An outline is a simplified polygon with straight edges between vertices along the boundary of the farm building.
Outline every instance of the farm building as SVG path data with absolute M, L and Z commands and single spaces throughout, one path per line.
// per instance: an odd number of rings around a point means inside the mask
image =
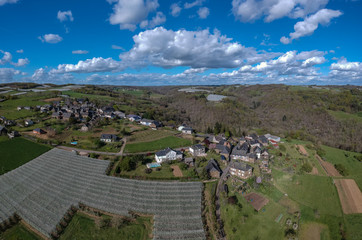
M 116 135 L 112 134 L 102 134 L 100 138 L 100 141 L 108 143 L 115 142 L 119 141 L 119 139 Z
M 182 159 L 183 155 L 180 151 L 176 151 L 170 148 L 166 148 L 166 149 L 159 151 L 155 153 L 155 159 L 157 163 L 161 163 L 163 162 L 175 160 L 180 159 Z
M 229 171 L 231 175 L 236 176 L 243 179 L 246 179 L 252 176 L 252 167 L 249 165 L 245 163 L 241 162 L 234 162 L 234 161 L 230 163 L 230 169 Z
M 245 198 L 253 207 L 256 211 L 260 211 L 269 201 L 269 199 L 265 198 L 262 196 L 258 194 L 253 192 L 246 195 Z
M 189 148 L 190 153 L 194 156 L 200 156 L 205 155 L 205 146 L 204 146 L 200 144 L 196 144 L 198 145 L 194 145 L 190 147 Z
M 137 115 L 127 115 L 127 117 L 130 121 L 134 122 L 135 120 L 137 122 L 141 120 L 141 117 Z

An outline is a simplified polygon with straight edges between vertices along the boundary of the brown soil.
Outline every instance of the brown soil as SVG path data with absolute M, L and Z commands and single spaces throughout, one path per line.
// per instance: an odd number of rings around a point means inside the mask
M 334 165 L 328 162 L 323 160 L 317 155 L 316 156 L 316 157 L 321 165 L 322 165 L 323 169 L 326 171 L 329 176 L 335 177 L 339 177 L 341 176 L 339 172 L 335 169 Z
M 358 186 L 354 180 L 352 179 L 335 179 L 335 184 L 337 188 L 339 196 L 343 211 L 345 214 L 362 213 L 362 194 Z
M 176 165 L 172 165 L 171 167 L 173 170 L 173 175 L 176 177 L 183 177 L 183 174 L 180 168 L 178 168 L 180 167 Z
M 312 175 L 318 175 L 319 173 L 317 168 L 315 167 L 314 166 L 311 172 Z
M 60 97 L 57 98 L 51 98 L 43 100 L 43 101 L 47 102 L 60 101 L 63 99 Z
M 32 131 L 30 132 L 23 132 L 22 134 L 30 135 L 31 136 L 45 140 L 48 140 L 49 138 L 50 137 L 46 134 L 39 134 L 33 133 Z
M 308 156 L 308 152 L 306 150 L 303 145 L 295 145 L 298 147 L 299 151 L 302 155 Z

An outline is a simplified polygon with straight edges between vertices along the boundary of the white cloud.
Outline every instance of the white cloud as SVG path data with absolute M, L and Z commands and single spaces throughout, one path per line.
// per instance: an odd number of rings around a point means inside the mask
M 197 6 L 201 6 L 205 0 L 196 0 L 192 2 L 187 2 L 184 4 L 184 8 L 187 9 Z
M 201 73 L 205 72 L 208 68 L 191 68 L 186 70 L 182 73 L 185 74 L 190 74 Z
M 74 21 L 74 20 L 71 10 L 67 10 L 69 11 L 58 11 L 57 16 L 57 17 L 60 22 L 69 21 Z
M 19 58 L 17 62 L 13 62 L 12 59 L 12 54 L 9 52 L 5 52 L 7 51 L 0 50 L 0 54 L 1 52 L 3 55 L 1 59 L 0 57 L 0 65 L 10 64 L 17 67 L 25 66 L 25 65 L 29 64 L 30 61 L 26 58 Z
M 199 17 L 202 19 L 206 19 L 210 13 L 209 9 L 207 7 L 203 7 L 199 9 L 197 13 L 198 13 Z
M 112 1 L 112 0 L 107 2 L 111 3 L 117 2 L 113 7 L 113 12 L 110 17 L 109 20 L 111 24 L 115 25 L 119 24 L 121 29 L 127 29 L 133 31 L 137 28 L 137 25 L 147 18 L 150 12 L 153 12 L 159 7 L 158 0 L 131 0 L 133 1 L 128 0 L 124 0 Z
M 18 53 L 23 53 L 25 51 L 22 49 L 20 49 L 15 51 Z
M 101 57 L 97 57 L 99 58 L 95 58 L 84 60 L 85 61 L 80 61 L 76 64 L 62 64 L 58 65 L 57 69 L 53 69 L 49 72 L 51 73 L 82 73 L 103 72 L 120 71 L 125 68 L 123 68 L 123 64 L 119 61 L 114 60 L 111 58 L 107 58 L 105 59 Z
M 9 4 L 13 3 L 17 3 L 19 1 L 17 0 L 0 0 L 0 6 L 2 6 L 9 3 Z
M 362 63 L 360 62 L 348 62 L 347 59 L 343 58 L 336 63 L 332 63 L 330 67 L 331 70 L 344 71 L 361 72 L 362 74 Z
M 46 34 L 42 36 L 37 37 L 43 42 L 45 42 L 53 44 L 60 42 L 64 39 L 63 38 L 57 34 Z
M 73 49 L 72 54 L 87 54 L 90 52 L 86 50 L 74 50 Z
M 179 16 L 182 9 L 179 5 L 179 3 L 174 3 L 170 6 L 171 14 L 174 18 L 175 17 Z
M 308 15 L 315 12 L 324 7 L 325 7 L 329 0 L 232 0 L 232 11 L 236 19 L 237 19 L 243 22 L 252 22 L 261 18 L 264 17 L 264 21 L 269 22 L 285 17 L 294 18 L 303 18 Z
M 247 48 L 229 38 L 221 35 L 219 31 L 215 30 L 212 34 L 209 30 L 191 31 L 183 30 L 175 31 L 166 29 L 161 26 L 152 30 L 147 30 L 138 34 L 133 37 L 135 43 L 132 49 L 125 53 L 120 54 L 120 59 L 128 66 L 141 66 L 152 65 L 167 68 L 178 66 L 188 66 L 194 68 L 231 68 L 240 66 L 247 63 L 254 63 L 275 56 L 275 54 L 258 53 L 254 48 Z
M 150 21 L 146 20 L 145 20 L 140 23 L 140 27 L 143 28 L 154 28 L 156 26 L 163 24 L 165 21 L 166 23 L 166 16 L 161 12 L 157 12 L 156 16 L 153 17 Z
M 14 80 L 14 76 L 19 75 L 23 75 L 23 73 L 21 71 L 13 69 L 14 68 L 0 68 L 0 82 L 5 82 L 3 83 L 9 82 Z
M 301 37 L 305 36 L 310 35 L 317 29 L 319 24 L 324 25 L 326 25 L 330 23 L 331 19 L 338 17 L 343 14 L 342 13 L 341 11 L 335 10 L 325 9 L 321 9 L 316 13 L 308 17 L 302 21 L 298 22 L 294 25 L 294 30 L 296 31 L 289 34 L 290 38 L 284 37 L 283 36 L 280 40 L 282 43 L 287 44 L 291 43 L 293 39 L 298 39 Z
M 117 45 L 112 45 L 111 48 L 114 49 L 125 51 L 126 50 L 122 47 Z

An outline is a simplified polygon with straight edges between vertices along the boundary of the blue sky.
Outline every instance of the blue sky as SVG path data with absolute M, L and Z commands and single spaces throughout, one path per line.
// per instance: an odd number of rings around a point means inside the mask
M 0 83 L 19 81 L 62 84 L 67 83 L 111 84 L 124 85 L 252 84 L 259 83 L 310 84 L 351 84 L 362 85 L 362 49 L 359 44 L 362 38 L 361 23 L 362 1 L 294 0 L 196 0 L 179 1 L 159 0 L 79 0 L 75 1 L 67 0 L 0 0 Z

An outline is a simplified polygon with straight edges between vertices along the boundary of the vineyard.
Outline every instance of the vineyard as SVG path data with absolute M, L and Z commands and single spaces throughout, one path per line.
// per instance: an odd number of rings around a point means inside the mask
M 145 181 L 118 178 L 104 175 L 109 162 L 78 156 L 73 153 L 57 149 L 53 149 L 24 165 L 0 177 L 0 223 L 7 221 L 16 213 L 25 221 L 38 231 L 49 238 L 71 206 L 81 203 L 100 210 L 129 217 L 130 211 L 154 215 L 154 224 L 153 235 L 154 239 L 205 239 L 205 235 L 201 215 L 201 202 L 202 184 L 195 182 L 167 182 Z

